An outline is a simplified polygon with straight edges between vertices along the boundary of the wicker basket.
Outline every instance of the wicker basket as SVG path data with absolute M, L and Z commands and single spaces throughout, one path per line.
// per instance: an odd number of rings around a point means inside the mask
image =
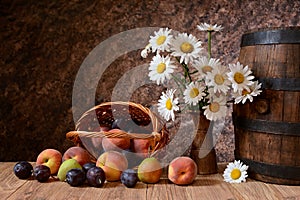
M 149 156 L 150 156 L 169 142 L 169 135 L 162 120 L 147 108 L 139 104 L 131 102 L 107 102 L 98 105 L 85 112 L 81 117 L 76 124 L 76 130 L 68 132 L 66 135 L 67 139 L 73 141 L 75 145 L 84 147 L 96 158 L 95 153 L 91 152 L 87 145 L 82 141 L 88 141 L 92 138 L 102 138 L 100 137 L 117 138 L 142 139 L 150 140 L 150 143 L 153 144 L 151 149 L 149 149 Z M 100 127 L 110 127 L 117 121 L 123 124 L 120 127 L 121 131 L 117 133 L 113 133 L 106 131 L 100 130 Z

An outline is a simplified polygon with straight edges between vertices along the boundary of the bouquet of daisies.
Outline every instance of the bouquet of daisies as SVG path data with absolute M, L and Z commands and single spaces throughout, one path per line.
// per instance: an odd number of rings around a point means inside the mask
M 172 79 L 176 83 L 174 87 L 170 88 L 163 92 L 158 102 L 158 111 L 163 118 L 168 121 L 172 119 L 174 122 L 175 116 L 174 112 L 185 109 L 192 110 L 197 109 L 204 113 L 207 119 L 214 121 L 222 118 L 226 116 L 227 102 L 244 103 L 248 100 L 252 102 L 254 96 L 261 94 L 261 83 L 257 82 L 248 66 L 244 66 L 238 62 L 227 66 L 221 63 L 219 59 L 212 58 L 211 53 L 211 39 L 212 33 L 222 31 L 221 26 L 202 23 L 196 27 L 201 31 L 207 32 L 208 39 L 207 52 L 202 46 L 202 42 L 191 34 L 183 33 L 178 33 L 168 28 L 161 28 L 150 37 L 149 44 L 141 51 L 141 55 L 144 59 L 151 53 L 154 55 L 149 66 L 149 74 L 150 80 L 155 81 L 158 85 L 167 83 Z

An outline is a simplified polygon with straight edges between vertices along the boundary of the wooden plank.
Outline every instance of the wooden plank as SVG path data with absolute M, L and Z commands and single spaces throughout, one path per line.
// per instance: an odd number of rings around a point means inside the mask
M 261 161 L 265 163 L 271 163 L 278 164 L 279 166 L 281 159 L 280 161 L 281 142 L 282 136 L 280 135 L 264 133 L 258 133 L 257 131 L 256 135 L 255 140 L 257 143 L 255 145 L 255 151 L 252 152 L 253 158 L 256 161 Z
M 68 199 L 79 199 L 77 195 L 76 194 L 84 192 L 84 188 L 71 188 L 67 183 L 56 180 L 49 180 L 48 182 L 42 183 L 37 182 L 39 181 L 33 180 L 29 180 L 20 188 L 7 199 L 38 199 L 46 199 L 44 200 L 53 199 L 63 199 L 68 197 Z M 74 196 L 72 192 L 76 192 Z
M 283 110 L 284 115 L 283 116 L 283 121 L 288 122 L 300 123 L 300 92 L 292 91 L 285 91 L 283 100 L 284 105 Z
M 300 68 L 299 70 L 300 59 L 299 54 L 300 56 L 300 45 L 298 44 L 286 44 L 287 49 L 286 50 L 285 55 L 286 60 L 284 62 L 286 65 L 286 77 L 289 78 L 300 78 Z
M 284 91 L 279 91 L 271 90 L 267 89 L 269 90 L 265 90 L 266 96 L 270 103 L 270 113 L 269 113 L 265 115 L 260 115 L 263 116 L 265 120 L 276 121 L 282 121 L 284 113 L 283 114 L 283 110 L 284 104 L 283 106 L 284 98 Z
M 143 182 L 138 182 L 136 186 L 133 188 L 128 188 L 119 182 L 109 182 L 105 183 L 104 188 L 101 188 L 102 192 L 98 194 L 98 192 L 100 188 L 90 188 L 89 187 L 85 194 L 83 199 L 112 199 L 121 200 L 125 199 L 140 200 L 146 199 L 147 188 L 147 184 L 141 183 Z
M 273 190 L 276 190 L 281 194 L 284 199 L 287 199 L 300 200 L 300 186 L 292 186 L 284 185 L 280 185 L 273 184 L 273 185 L 269 186 L 275 189 Z
M 186 190 L 190 197 L 189 199 L 197 199 L 201 200 L 201 199 L 205 200 L 226 199 L 235 199 L 234 195 L 233 194 L 229 189 L 230 185 L 226 184 L 221 174 L 211 174 L 213 175 L 198 176 L 192 185 L 186 187 Z
M 185 188 L 177 186 L 169 182 L 170 181 L 166 178 L 162 178 L 158 183 L 154 184 L 148 184 L 147 190 L 147 194 L 146 199 L 156 200 L 165 199 L 174 199 L 178 200 L 189 199 L 187 194 Z
M 2 162 L 0 162 L 0 170 L 1 174 L 0 179 L 0 195 L 1 199 L 5 199 L 9 197 L 10 196 L 23 185 L 28 181 L 26 180 L 21 180 L 16 177 L 13 172 L 13 168 L 16 163 L 10 162 L 6 163 Z
M 186 186 L 181 186 L 174 184 L 167 179 L 162 179 L 158 184 L 148 185 L 147 199 L 174 199 L 178 200 L 195 199 L 215 200 L 216 199 L 234 199 L 233 195 L 224 181 L 222 175 L 218 174 L 213 174 L 211 175 L 205 175 L 197 176 L 196 180 L 190 185 Z
M 248 178 L 246 183 L 236 184 L 232 184 L 228 183 L 226 184 L 230 184 L 229 188 L 234 195 L 236 199 L 247 200 L 262 199 L 266 200 L 283 199 L 283 197 L 281 193 L 276 190 L 272 187 L 271 188 L 271 184 L 267 184 L 262 182 L 255 181 Z
M 300 160 L 300 146 L 298 140 L 300 137 L 298 136 L 282 136 L 282 144 L 279 154 L 280 152 L 280 165 L 293 166 L 300 166 L 295 163 Z

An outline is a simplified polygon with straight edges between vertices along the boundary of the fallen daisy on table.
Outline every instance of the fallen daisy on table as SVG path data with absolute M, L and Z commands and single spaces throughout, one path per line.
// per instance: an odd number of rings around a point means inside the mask
M 243 164 L 240 160 L 236 161 L 236 159 L 234 162 L 230 162 L 227 166 L 227 167 L 224 172 L 223 176 L 225 181 L 231 183 L 237 183 L 246 182 L 246 179 L 248 176 L 247 172 L 248 166 Z

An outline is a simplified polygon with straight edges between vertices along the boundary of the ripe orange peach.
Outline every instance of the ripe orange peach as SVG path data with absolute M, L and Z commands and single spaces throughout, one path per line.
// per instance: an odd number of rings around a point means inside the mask
M 174 183 L 178 185 L 186 185 L 191 184 L 194 180 L 197 174 L 197 166 L 195 162 L 190 157 L 180 156 L 182 157 L 178 157 L 171 161 L 168 168 L 168 179 Z
M 67 149 L 63 155 L 63 161 L 73 158 L 74 159 L 82 166 L 86 163 L 91 162 L 91 156 L 88 152 L 88 151 L 83 148 L 78 146 L 73 146 L 75 147 L 69 147 L 71 148 Z
M 40 165 L 42 164 L 47 166 L 50 168 L 51 174 L 55 174 L 57 173 L 62 162 L 62 155 L 58 150 L 54 149 L 45 149 L 39 154 L 36 161 L 36 165 Z
M 148 156 L 149 150 L 151 147 L 150 141 L 146 139 L 133 139 L 132 142 L 132 151 L 135 152 L 135 153 L 143 158 L 149 157 Z
M 101 167 L 104 171 L 106 176 L 106 180 L 109 181 L 116 181 L 120 180 L 121 173 L 125 170 L 126 170 L 128 166 L 128 162 L 125 156 L 119 152 L 115 151 L 107 151 L 109 152 L 105 152 L 99 156 L 98 160 L 97 158 L 96 166 Z

